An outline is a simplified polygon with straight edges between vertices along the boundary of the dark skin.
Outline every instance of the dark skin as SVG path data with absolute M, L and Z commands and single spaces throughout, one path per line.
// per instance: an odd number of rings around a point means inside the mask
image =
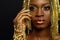
M 20 11 L 14 20 L 14 24 L 16 25 L 20 24 L 20 25 L 17 29 L 21 30 L 25 28 L 26 24 L 25 26 L 25 23 L 24 19 L 27 19 L 32 21 L 32 26 L 33 24 L 32 28 L 33 27 L 32 33 L 31 31 L 27 36 L 27 40 L 50 40 L 51 39 L 50 35 L 51 37 L 50 32 L 51 20 L 50 17 L 51 17 L 50 13 L 51 15 L 50 10 L 50 4 L 49 0 L 30 0 L 30 10 L 26 10 L 24 9 Z M 59 35 L 55 37 L 55 40 L 58 39 L 56 40 L 60 40 L 60 36 Z M 17 33 L 20 35 L 22 33 Z M 30 12 L 30 14 L 27 13 Z
M 50 36 L 50 29 L 49 31 L 50 25 L 50 5 L 49 0 L 31 0 L 31 2 L 30 6 L 31 4 L 30 9 L 31 13 L 32 17 L 31 16 L 33 25 L 34 29 L 33 27 L 33 32 L 28 36 L 30 37 L 31 35 L 32 40 L 46 40 L 44 39 L 49 40 Z

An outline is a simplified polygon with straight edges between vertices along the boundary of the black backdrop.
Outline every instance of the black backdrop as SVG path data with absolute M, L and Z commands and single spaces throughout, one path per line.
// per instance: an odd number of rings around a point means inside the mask
M 15 16 L 17 15 L 18 11 L 20 11 L 22 8 L 22 4 L 21 6 L 22 0 L 0 0 L 0 40 L 11 40 L 13 35 L 13 29 L 14 31 L 13 27 L 13 23 L 12 22 Z
M 20 11 L 22 8 L 22 4 L 21 6 L 22 0 L 0 0 L 0 40 L 11 40 L 13 35 L 14 30 L 13 32 L 14 28 L 13 30 L 13 23 L 12 22 L 15 16 L 17 15 L 18 11 Z

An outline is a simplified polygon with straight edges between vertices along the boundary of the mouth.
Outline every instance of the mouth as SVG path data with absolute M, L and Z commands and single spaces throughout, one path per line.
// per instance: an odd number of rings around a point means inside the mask
M 36 20 L 36 24 L 40 25 L 43 24 L 44 24 L 45 20 L 41 19 L 37 19 L 39 20 Z

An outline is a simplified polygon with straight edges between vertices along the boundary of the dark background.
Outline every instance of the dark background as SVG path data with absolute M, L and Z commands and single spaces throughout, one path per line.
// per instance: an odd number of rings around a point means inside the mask
M 22 1 L 23 0 L 0 0 L 0 40 L 11 40 L 13 35 L 13 31 L 14 33 L 13 29 L 14 31 L 12 20 L 13 22 L 13 20 L 17 14 L 22 8 L 22 3 L 21 5 Z
M 22 3 L 21 5 L 22 1 L 23 0 L 0 0 L 0 40 L 11 40 L 13 35 L 13 29 L 14 31 L 13 26 L 12 20 L 13 22 L 13 20 L 17 14 L 22 8 Z

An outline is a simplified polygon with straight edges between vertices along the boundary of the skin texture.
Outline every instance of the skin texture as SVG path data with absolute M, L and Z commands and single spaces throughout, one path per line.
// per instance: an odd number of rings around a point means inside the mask
M 32 22 L 34 26 L 35 27 L 39 29 L 40 28 L 45 28 L 49 26 L 50 26 L 50 7 L 49 0 L 31 0 L 31 7 L 29 7 L 33 9 L 31 9 L 32 21 Z M 38 23 L 38 21 L 42 22 L 43 23 Z
M 51 17 L 50 13 L 51 15 L 50 10 L 50 4 L 49 0 L 31 0 L 30 3 L 30 10 L 27 9 L 26 11 L 25 8 L 20 11 L 17 15 L 13 21 L 15 26 L 18 25 L 19 25 L 17 28 L 17 30 L 21 30 L 18 34 L 17 32 L 18 35 L 22 34 L 23 29 L 27 28 L 26 27 L 25 23 L 25 19 L 33 21 L 32 22 L 32 26 L 33 24 L 32 28 L 33 28 L 32 32 L 30 32 L 27 36 L 27 40 L 52 40 L 51 37 L 50 32 L 51 20 L 50 17 Z M 58 34 L 55 38 L 55 40 L 60 40 L 60 36 Z M 30 11 L 30 15 L 29 13 Z

